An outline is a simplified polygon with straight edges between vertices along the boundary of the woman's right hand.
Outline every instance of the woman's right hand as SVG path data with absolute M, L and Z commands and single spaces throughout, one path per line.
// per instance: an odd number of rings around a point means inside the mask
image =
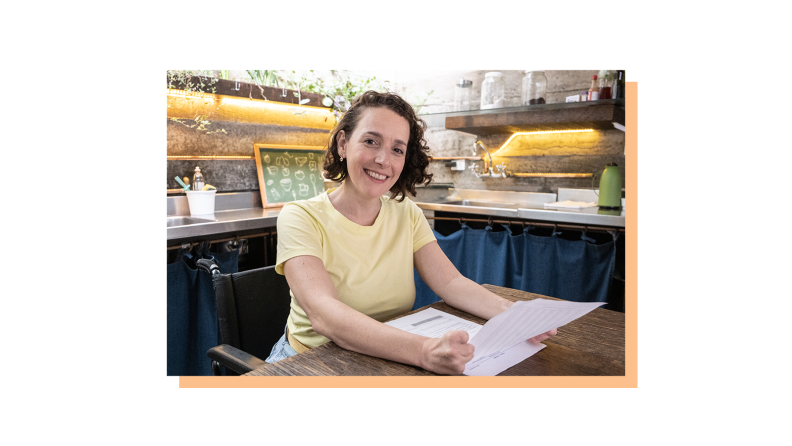
M 422 368 L 439 374 L 458 375 L 462 374 L 465 368 L 465 364 L 473 358 L 475 346 L 468 343 L 469 337 L 467 332 L 459 330 L 453 330 L 446 333 L 440 338 L 429 338 L 424 341 L 422 349 Z

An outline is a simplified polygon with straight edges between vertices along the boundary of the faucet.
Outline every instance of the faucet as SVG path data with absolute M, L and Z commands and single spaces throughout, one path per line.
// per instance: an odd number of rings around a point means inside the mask
M 469 168 L 477 178 L 488 177 L 496 178 L 495 177 L 507 178 L 511 175 L 505 170 L 505 163 L 502 163 L 496 166 L 499 172 L 500 173 L 495 173 L 492 168 L 493 163 L 491 155 L 481 141 L 476 141 L 473 147 L 473 155 L 477 156 L 477 150 L 479 146 L 488 154 L 488 163 L 486 159 L 484 169 L 486 173 L 480 174 L 478 172 L 478 164 L 472 164 Z

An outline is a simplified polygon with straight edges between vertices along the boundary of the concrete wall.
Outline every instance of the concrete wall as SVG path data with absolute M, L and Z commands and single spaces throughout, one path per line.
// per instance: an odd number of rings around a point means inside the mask
M 608 162 L 616 162 L 624 175 L 624 132 L 614 129 L 585 134 L 564 134 L 523 137 L 515 139 L 509 146 L 493 158 L 494 164 L 505 163 L 507 170 L 515 172 L 538 172 L 593 173 L 603 169 Z M 252 155 L 254 143 L 277 143 L 297 145 L 327 145 L 328 131 L 295 127 L 215 121 L 210 128 L 224 128 L 228 134 L 205 134 L 167 120 L 167 155 Z M 434 90 L 420 113 L 440 113 L 452 110 L 455 82 L 463 77 L 473 81 L 472 103 L 478 106 L 484 74 L 490 70 L 475 71 L 411 72 L 391 71 L 386 74 L 392 77 L 398 91 L 419 94 Z M 591 178 L 510 178 L 506 179 L 476 178 L 471 171 L 452 171 L 441 161 L 434 161 L 431 166 L 434 182 L 453 183 L 459 188 L 548 192 L 557 193 L 558 188 L 587 188 L 591 186 Z M 167 189 L 179 188 L 173 177 L 191 176 L 195 166 L 200 166 L 210 184 L 215 185 L 221 192 L 259 189 L 253 160 L 225 161 L 167 161 Z M 470 156 L 477 136 L 446 129 L 441 124 L 432 124 L 425 135 L 434 156 Z M 548 80 L 547 103 L 565 102 L 565 97 L 589 89 L 592 74 L 597 74 L 598 70 L 584 71 L 545 71 Z M 524 72 L 515 70 L 500 70 L 504 75 L 506 90 L 506 106 L 519 106 Z M 507 140 L 510 134 L 483 136 L 479 138 L 492 154 Z M 367 76 L 375 73 L 360 73 Z
M 167 121 L 167 156 L 202 156 L 215 155 L 252 156 L 254 144 L 263 143 L 299 145 L 326 146 L 329 132 L 324 130 L 306 128 L 221 121 L 213 121 L 209 127 L 215 129 L 224 129 L 227 133 L 218 133 L 206 134 L 172 121 Z M 195 167 L 199 165 L 207 183 L 215 186 L 219 192 L 246 191 L 259 191 L 255 160 L 203 160 L 197 161 L 167 160 L 167 189 L 180 188 L 174 177 L 186 177 L 192 178 Z

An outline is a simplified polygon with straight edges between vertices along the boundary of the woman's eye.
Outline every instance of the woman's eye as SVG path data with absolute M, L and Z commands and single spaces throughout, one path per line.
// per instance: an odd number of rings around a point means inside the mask
M 376 142 L 375 141 L 371 139 L 368 139 L 364 141 L 366 143 L 372 145 L 376 144 Z
M 404 151 L 400 148 L 395 148 L 394 151 L 399 154 L 404 154 Z

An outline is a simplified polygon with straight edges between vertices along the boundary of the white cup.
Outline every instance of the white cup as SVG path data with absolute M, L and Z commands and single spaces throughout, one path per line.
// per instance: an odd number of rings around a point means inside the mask
M 211 190 L 207 191 L 186 191 L 187 195 L 188 203 L 191 215 L 198 215 L 213 214 L 215 206 L 215 196 L 216 190 Z

